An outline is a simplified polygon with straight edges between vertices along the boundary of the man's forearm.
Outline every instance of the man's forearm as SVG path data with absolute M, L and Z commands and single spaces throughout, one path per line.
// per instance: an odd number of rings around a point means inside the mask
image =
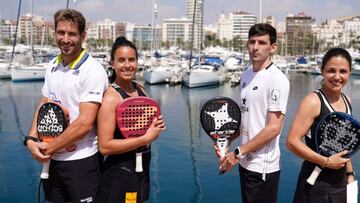
M 73 144 L 78 141 L 84 138 L 87 134 L 87 133 L 91 131 L 92 127 L 92 125 L 88 124 L 84 124 L 83 122 L 75 120 L 61 135 L 57 137 L 51 142 L 47 145 L 46 153 L 44 154 L 50 155 L 68 146 Z

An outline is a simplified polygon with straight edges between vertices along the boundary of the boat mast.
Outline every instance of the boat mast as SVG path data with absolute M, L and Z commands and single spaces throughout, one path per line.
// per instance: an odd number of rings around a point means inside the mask
M 258 22 L 261 23 L 262 21 L 262 0 L 259 0 L 259 17 Z
M 202 19 L 201 16 L 199 16 L 197 28 L 198 32 L 198 64 L 200 68 L 201 64 L 201 55 L 202 39 L 202 29 L 201 29 L 202 27 L 200 25 L 200 19 Z M 198 0 L 200 1 L 198 2 L 199 8 L 201 8 L 202 0 Z M 202 13 L 199 14 L 202 15 Z
M 1 10 L 0 13 L 0 46 L 4 45 L 3 44 L 2 33 L 2 21 Z
M 154 22 L 157 15 L 157 2 L 156 4 L 154 0 L 152 0 L 152 16 L 151 31 L 151 36 L 150 47 L 150 51 L 153 52 L 154 46 L 154 42 L 153 44 L 154 38 Z
M 30 0 L 30 10 L 31 14 L 30 21 L 30 41 L 31 49 L 32 57 L 35 58 L 34 55 L 35 52 L 34 51 L 33 36 L 33 0 Z
M 10 63 L 12 63 L 14 55 L 16 43 L 17 37 L 18 28 L 19 24 L 19 21 L 21 9 L 22 0 L 19 0 L 18 10 L 17 17 L 15 32 L 14 36 L 13 47 L 11 56 Z
M 194 31 L 195 21 L 196 5 L 196 0 L 194 0 L 193 16 L 192 23 L 192 28 L 191 43 L 190 54 L 189 65 L 189 69 L 191 69 L 192 57 L 193 48 L 194 38 Z

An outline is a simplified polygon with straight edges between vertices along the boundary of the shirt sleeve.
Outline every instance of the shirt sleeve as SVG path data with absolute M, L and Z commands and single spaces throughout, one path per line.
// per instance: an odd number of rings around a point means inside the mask
M 104 69 L 100 67 L 95 66 L 90 68 L 92 69 L 88 71 L 83 75 L 82 82 L 82 86 L 80 96 L 80 102 L 96 102 L 100 103 L 102 102 L 102 98 L 105 91 L 108 86 L 108 80 L 107 75 Z
M 289 95 L 290 87 L 289 81 L 284 75 L 283 77 L 279 77 L 272 80 L 277 82 L 272 82 L 269 89 L 269 99 L 268 97 L 269 105 L 269 111 L 274 112 L 279 111 L 283 114 L 287 113 L 286 112 L 287 104 Z

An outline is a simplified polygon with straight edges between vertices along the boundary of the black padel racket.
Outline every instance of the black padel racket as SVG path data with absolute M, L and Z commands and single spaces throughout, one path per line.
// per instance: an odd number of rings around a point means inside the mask
M 339 112 L 334 112 L 329 114 L 322 119 L 317 126 L 314 138 L 315 138 L 315 144 L 317 152 L 318 153 L 324 156 L 329 157 L 335 154 L 343 151 L 348 149 L 348 153 L 344 157 L 349 158 L 358 151 L 360 146 L 360 123 L 354 118 L 350 115 L 345 113 Z M 306 181 L 312 186 L 315 182 L 322 169 L 317 165 L 314 170 L 310 176 Z
M 118 104 L 116 111 L 117 125 L 122 134 L 125 138 L 139 137 L 145 134 L 152 122 L 155 117 L 159 117 L 161 115 L 160 108 L 158 104 L 154 99 L 148 97 L 140 96 L 138 97 L 132 97 L 124 99 L 121 103 Z M 136 161 L 135 172 L 143 172 L 142 161 L 142 152 L 148 148 L 146 147 L 140 147 L 136 153 Z
M 239 107 L 237 103 L 231 99 L 227 97 L 217 97 L 209 100 L 202 106 L 200 114 L 200 118 L 202 126 L 205 131 L 210 137 L 214 142 L 220 150 L 221 158 L 225 157 L 226 149 L 230 144 L 229 140 L 231 140 L 232 136 L 236 136 L 234 134 L 239 128 L 241 120 L 241 112 Z M 220 174 L 224 173 L 220 169 Z
M 66 128 L 68 124 L 68 111 L 60 106 L 61 105 L 54 103 L 50 102 L 42 105 L 38 111 L 37 124 L 37 130 L 39 138 L 43 142 L 50 143 L 54 138 L 62 133 Z M 48 179 L 49 175 L 49 167 L 50 161 L 43 163 L 43 168 L 40 177 L 43 179 Z

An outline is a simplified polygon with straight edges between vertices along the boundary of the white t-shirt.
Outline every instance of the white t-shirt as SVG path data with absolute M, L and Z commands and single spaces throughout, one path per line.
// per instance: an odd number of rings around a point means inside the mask
M 79 115 L 79 107 L 81 102 L 94 102 L 101 103 L 104 92 L 108 86 L 108 80 L 107 75 L 103 67 L 87 53 L 83 53 L 82 59 L 73 64 L 64 67 L 61 58 L 57 57 L 50 62 L 45 75 L 45 82 L 42 89 L 42 94 L 51 100 L 61 104 L 63 106 L 69 111 L 70 117 L 70 125 Z M 93 128 L 82 140 L 78 141 L 72 145 L 60 150 L 52 156 L 52 159 L 64 161 L 75 160 L 85 158 L 95 154 L 98 150 L 96 131 L 95 123 Z M 69 66 L 73 66 L 71 70 Z
M 267 116 L 268 112 L 280 112 L 285 115 L 290 87 L 289 81 L 285 75 L 274 64 L 270 64 L 267 68 L 256 72 L 250 67 L 242 74 L 240 83 L 241 91 L 240 96 L 241 98 L 240 103 L 242 115 L 240 130 L 240 144 L 243 144 L 254 138 L 267 124 Z M 274 172 L 280 170 L 280 159 L 279 136 L 277 136 L 262 148 L 248 154 L 240 161 L 240 165 L 248 170 L 264 174 Z

